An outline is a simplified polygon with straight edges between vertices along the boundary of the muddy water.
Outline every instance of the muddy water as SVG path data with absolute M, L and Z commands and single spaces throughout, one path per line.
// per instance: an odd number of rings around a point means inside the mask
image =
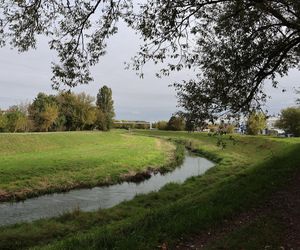
M 172 182 L 181 183 L 190 177 L 204 174 L 206 170 L 214 166 L 214 163 L 204 158 L 188 153 L 187 154 L 183 163 L 183 164 L 167 174 L 152 174 L 150 178 L 140 183 L 130 183 L 126 182 L 105 187 L 97 187 L 90 189 L 83 189 L 73 190 L 66 193 L 59 193 L 50 195 L 46 195 L 35 198 L 28 199 L 22 202 L 10 203 L 0 203 L 0 225 L 14 224 L 19 222 L 36 220 L 42 218 L 46 218 L 58 216 L 64 213 L 78 208 L 83 211 L 93 211 L 102 208 L 110 208 L 126 200 L 131 200 L 138 194 L 145 194 L 153 191 L 157 191 L 165 185 Z

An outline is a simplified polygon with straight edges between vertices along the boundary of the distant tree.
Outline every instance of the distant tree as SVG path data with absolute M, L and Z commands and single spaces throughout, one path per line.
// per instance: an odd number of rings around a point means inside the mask
M 300 135 L 300 107 L 290 107 L 285 109 L 284 108 L 281 112 L 281 114 L 280 118 L 276 124 L 277 127 L 282 129 L 286 131 L 285 132 L 293 134 L 294 136 L 299 137 Z
M 46 104 L 42 113 L 41 111 L 40 117 L 41 117 L 43 122 L 42 123 L 40 128 L 45 131 L 48 132 L 49 128 L 53 125 L 58 117 L 58 109 L 57 105 L 53 104 Z
M 166 121 L 158 121 L 157 124 L 157 129 L 160 130 L 167 130 L 168 128 L 168 122 Z
M 85 130 L 83 129 L 91 130 L 97 126 L 96 122 L 98 117 L 97 113 L 99 109 L 95 106 L 95 98 L 87 94 L 83 93 L 76 94 L 68 91 L 66 92 L 61 92 L 57 95 L 48 95 L 40 92 L 30 105 L 28 104 L 21 104 L 10 108 L 6 114 L 0 113 L 0 131 L 9 131 L 13 132 L 24 131 L 43 131 L 70 130 Z M 105 130 L 107 130 L 107 123 L 106 114 L 105 116 L 102 111 L 101 119 Z
M 186 120 L 186 124 L 185 129 L 190 132 L 195 131 L 197 126 L 194 121 L 190 120 Z
M 208 124 L 207 129 L 208 127 L 209 131 L 213 133 L 218 132 L 219 128 L 219 126 L 215 124 Z
M 97 129 L 101 130 L 106 131 L 108 130 L 106 121 L 106 117 L 102 110 L 98 108 L 96 111 L 96 125 Z
M 113 119 L 115 115 L 114 110 L 114 103 L 112 97 L 112 89 L 106 86 L 102 86 L 104 87 L 100 88 L 98 93 L 97 96 L 96 104 L 98 108 L 102 113 L 101 115 L 102 119 L 101 122 L 103 123 L 102 125 L 102 129 L 105 130 L 109 130 L 112 128 L 113 124 Z
M 5 132 L 7 129 L 7 118 L 3 111 L 0 110 L 0 132 Z
M 222 134 L 229 134 L 234 133 L 235 126 L 233 124 L 229 123 L 227 123 L 223 120 L 220 121 L 222 122 L 218 125 L 217 130 L 219 132 Z
M 66 130 L 76 130 L 93 129 L 96 119 L 96 112 L 94 104 L 94 99 L 92 96 L 82 93 L 77 94 L 70 92 L 62 92 L 57 96 L 57 100 L 59 109 L 59 115 L 58 120 L 64 123 L 59 126 L 64 126 Z
M 179 116 L 172 116 L 168 122 L 168 126 L 167 124 L 168 130 L 178 131 L 181 131 L 185 129 L 185 122 L 184 118 L 183 118 Z
M 266 116 L 261 112 L 252 112 L 249 116 L 247 122 L 247 133 L 251 135 L 256 135 L 262 132 L 262 130 L 266 128 Z
M 94 104 L 95 98 L 83 92 L 76 95 L 74 106 L 75 110 L 75 116 L 77 130 L 78 129 L 82 130 L 87 129 L 92 129 L 92 125 L 94 124 L 96 120 L 96 116 Z
M 7 130 L 10 132 L 24 132 L 30 130 L 30 125 L 31 125 L 29 120 L 25 113 L 21 111 L 21 109 L 16 105 L 11 107 L 10 107 L 6 114 L 5 115 L 7 119 Z
M 234 133 L 235 126 L 231 124 L 227 124 L 225 127 L 225 131 L 227 134 L 231 134 Z
M 85 116 L 85 120 L 84 129 L 92 130 L 93 129 L 96 127 L 97 115 L 97 109 L 94 107 L 92 107 L 86 111 Z
M 46 112 L 46 108 L 49 111 L 53 112 L 53 107 L 57 106 L 57 101 L 55 96 L 53 95 L 48 95 L 43 93 L 39 93 L 32 103 L 28 108 L 29 114 L 30 119 L 33 121 L 34 125 L 36 131 L 44 131 L 49 129 L 49 118 L 46 114 L 50 112 Z M 54 122 L 54 120 L 51 124 L 51 126 Z
M 135 127 L 135 129 L 149 129 L 149 125 L 147 124 L 136 124 Z
M 70 92 L 60 92 L 56 98 L 57 102 L 58 102 L 59 112 L 59 116 L 58 121 L 60 121 L 60 123 L 59 127 L 61 127 L 65 130 L 69 131 L 72 130 L 76 130 L 77 122 L 78 119 L 76 117 L 76 111 L 75 107 L 77 102 L 75 94 L 74 94 Z

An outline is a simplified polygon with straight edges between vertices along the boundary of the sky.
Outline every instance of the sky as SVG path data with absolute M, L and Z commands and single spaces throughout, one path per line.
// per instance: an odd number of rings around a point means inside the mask
M 94 81 L 87 85 L 80 86 L 73 89 L 73 91 L 78 93 L 83 91 L 95 97 L 99 89 L 104 85 L 106 85 L 112 88 L 115 107 L 116 119 L 140 120 L 153 121 L 164 120 L 168 120 L 172 114 L 178 110 L 174 88 L 168 86 L 174 82 L 179 82 L 185 79 L 189 79 L 193 76 L 193 72 L 184 71 L 175 73 L 170 76 L 159 79 L 154 76 L 158 69 L 153 65 L 146 65 L 144 69 L 145 77 L 141 80 L 133 70 L 125 70 L 124 66 L 124 62 L 128 62 L 138 49 L 139 39 L 132 31 L 125 27 L 121 27 L 118 34 L 111 38 L 108 42 L 107 53 L 92 70 Z M 51 88 L 51 62 L 57 60 L 54 52 L 49 50 L 47 40 L 43 37 L 39 39 L 38 49 L 23 53 L 18 53 L 15 49 L 13 50 L 8 47 L 0 48 L 0 109 L 6 109 L 12 105 L 32 101 L 39 92 L 56 94 Z M 280 79 L 278 89 L 271 88 L 270 83 L 266 82 L 265 91 L 270 98 L 267 103 L 266 108 L 271 115 L 279 113 L 281 109 L 294 105 L 296 97 L 294 89 L 300 86 L 300 74 L 299 70 L 291 70 L 288 76 Z M 282 92 L 283 87 L 286 91 Z

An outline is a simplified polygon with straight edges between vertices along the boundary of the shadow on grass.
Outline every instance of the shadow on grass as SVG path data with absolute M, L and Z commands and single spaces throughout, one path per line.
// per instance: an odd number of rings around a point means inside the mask
M 218 163 L 216 167 L 208 171 L 204 176 L 191 178 L 183 184 L 169 184 L 160 191 L 146 195 L 139 195 L 134 200 L 123 203 L 111 209 L 88 213 L 77 211 L 52 219 L 38 221 L 30 224 L 26 223 L 0 229 L 0 249 L 22 249 L 37 246 L 37 250 L 43 246 L 47 249 L 154 249 L 165 241 L 172 248 L 176 244 L 176 240 L 181 236 L 203 231 L 214 225 L 221 223 L 225 219 L 232 217 L 263 202 L 272 192 L 281 188 L 292 176 L 296 169 L 300 167 L 300 144 L 295 144 L 280 142 L 280 148 L 275 150 L 278 154 L 269 155 L 269 149 L 257 148 L 257 146 L 265 145 L 270 141 L 264 140 L 263 144 L 255 144 L 256 138 L 251 138 L 229 150 L 225 151 L 216 151 L 211 147 L 214 143 L 214 138 L 204 138 L 205 143 L 211 143 L 210 147 L 191 143 L 191 148 L 202 155 Z M 249 155 L 255 157 L 257 150 L 264 157 L 259 160 L 248 164 L 230 155 L 230 150 L 234 153 L 242 147 L 251 145 Z M 187 143 L 186 139 L 183 138 L 179 141 Z
M 204 230 L 244 211 L 260 204 L 273 192 L 281 188 L 292 177 L 294 172 L 300 167 L 300 145 L 296 144 L 284 149 L 279 154 L 262 162 L 248 168 L 242 167 L 234 172 L 229 168 L 222 168 L 222 159 L 219 163 L 217 168 L 208 172 L 205 176 L 193 178 L 188 181 L 183 185 L 169 185 L 156 195 L 157 199 L 157 206 L 153 206 L 152 201 L 155 205 L 155 195 L 144 196 L 144 202 L 150 203 L 150 208 L 141 208 L 146 203 L 137 204 L 139 197 L 130 203 L 123 205 L 124 210 L 130 205 L 135 212 L 134 216 L 130 216 L 121 220 L 106 224 L 89 230 L 85 233 L 80 233 L 74 237 L 67 238 L 46 247 L 46 249 L 154 249 L 165 241 L 171 248 L 175 246 L 176 241 L 179 237 Z M 167 202 L 163 204 L 164 200 L 160 198 L 164 196 L 173 196 L 173 202 Z M 204 184 L 206 184 L 205 193 L 203 190 Z

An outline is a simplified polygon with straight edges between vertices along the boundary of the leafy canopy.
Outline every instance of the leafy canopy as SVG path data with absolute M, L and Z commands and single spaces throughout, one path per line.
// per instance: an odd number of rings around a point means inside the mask
M 60 62 L 52 64 L 53 76 L 53 87 L 58 89 L 61 85 L 71 87 L 88 82 L 92 79 L 88 67 L 97 63 L 105 51 L 107 39 L 117 32 L 117 22 L 122 19 L 139 34 L 144 42 L 129 66 L 136 70 L 141 70 L 144 64 L 150 60 L 163 65 L 160 75 L 168 75 L 171 71 L 189 68 L 196 70 L 197 76 L 193 79 L 176 84 L 180 104 L 188 114 L 188 124 L 193 127 L 193 121 L 206 118 L 213 118 L 223 112 L 246 112 L 252 108 L 258 108 L 266 98 L 262 85 L 266 79 L 271 79 L 274 86 L 278 85 L 274 77 L 286 75 L 289 69 L 299 66 L 300 54 L 300 1 L 289 0 L 150 0 L 137 4 L 131 0 L 9 0 L 0 0 L 0 45 L 3 46 L 8 43 L 22 51 L 36 47 L 37 35 L 48 35 L 50 48 L 57 51 Z
M 247 122 L 247 133 L 251 135 L 256 135 L 262 132 L 262 130 L 266 128 L 266 116 L 261 112 L 252 112 L 249 116 Z
M 97 113 L 99 127 L 103 130 L 110 130 L 112 127 L 113 123 L 113 119 L 115 115 L 114 108 L 114 102 L 112 98 L 112 92 L 111 88 L 110 88 L 105 85 L 104 86 L 100 88 L 98 93 L 97 95 L 96 104 L 98 108 L 98 115 Z
M 185 130 L 185 121 L 183 117 L 177 116 L 172 116 L 169 120 L 167 126 L 167 128 L 168 130 L 179 131 Z
M 291 107 L 284 109 L 281 111 L 281 115 L 280 118 L 276 124 L 278 127 L 284 130 L 288 133 L 290 133 L 294 135 L 295 136 L 300 137 L 300 107 Z

